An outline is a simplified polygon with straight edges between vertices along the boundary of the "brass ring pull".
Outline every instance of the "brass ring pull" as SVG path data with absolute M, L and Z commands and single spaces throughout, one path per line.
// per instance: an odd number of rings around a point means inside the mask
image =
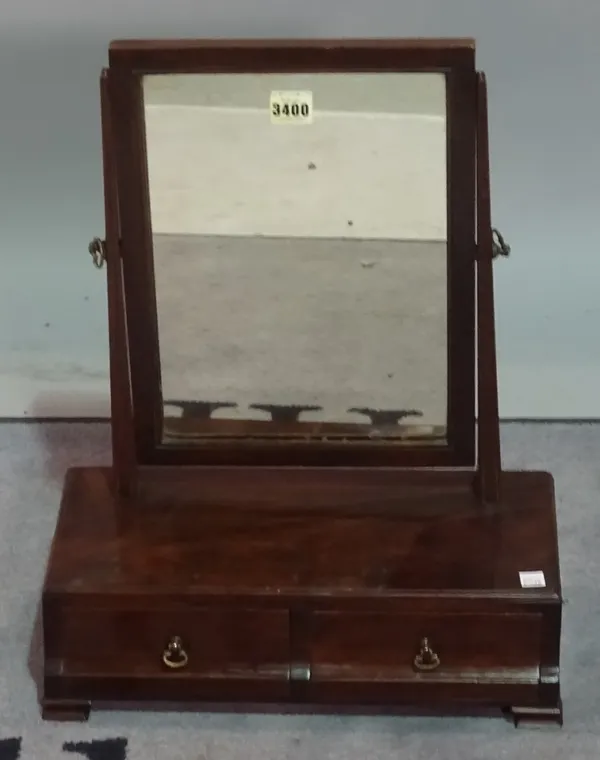
M 175 635 L 169 642 L 162 656 L 163 663 L 168 667 L 172 669 L 180 669 L 185 667 L 188 662 L 188 656 L 183 646 L 181 638 Z
M 421 649 L 414 659 L 414 666 L 416 670 L 423 671 L 432 671 L 439 667 L 440 663 L 440 657 L 430 648 L 428 638 L 423 638 L 421 642 Z

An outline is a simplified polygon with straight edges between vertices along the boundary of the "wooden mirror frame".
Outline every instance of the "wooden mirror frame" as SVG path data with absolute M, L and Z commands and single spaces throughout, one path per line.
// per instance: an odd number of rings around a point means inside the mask
M 109 67 L 103 71 L 103 97 L 106 200 L 106 259 L 121 259 L 115 292 L 122 293 L 123 305 L 115 304 L 118 324 L 112 321 L 111 342 L 122 342 L 115 383 L 118 396 L 112 422 L 118 426 L 115 456 L 138 465 L 391 466 L 410 467 L 473 467 L 475 463 L 475 327 L 477 78 L 474 41 L 469 39 L 445 40 L 226 40 L 114 41 L 109 48 Z M 444 72 L 446 79 L 448 214 L 447 218 L 448 304 L 447 331 L 447 442 L 443 445 L 412 445 L 391 440 L 377 441 L 361 439 L 342 441 L 267 439 L 237 439 L 214 436 L 188 445 L 162 444 L 162 414 L 161 377 L 142 83 L 145 74 L 206 73 L 278 73 L 419 72 Z

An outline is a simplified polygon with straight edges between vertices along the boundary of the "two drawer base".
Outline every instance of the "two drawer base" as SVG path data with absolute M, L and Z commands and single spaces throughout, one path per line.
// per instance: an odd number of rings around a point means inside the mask
M 562 721 L 559 682 L 561 609 L 552 482 L 544 473 L 505 473 L 502 510 L 483 514 L 461 472 L 445 492 L 433 489 L 428 499 L 415 482 L 394 484 L 394 493 L 412 494 L 403 499 L 375 501 L 369 516 L 358 515 L 349 499 L 326 512 L 267 503 L 262 509 L 233 503 L 228 510 L 188 500 L 166 508 L 163 501 L 121 504 L 110 495 L 109 472 L 95 468 L 69 471 L 43 593 L 44 673 L 42 708 L 46 719 L 86 719 L 92 706 L 295 712 L 411 712 L 473 714 L 503 713 L 513 719 Z M 541 571 L 545 586 L 522 589 L 519 571 Z
M 562 720 L 557 668 L 540 665 L 557 611 L 468 613 L 458 612 L 412 614 L 383 611 L 314 610 L 296 615 L 294 611 L 201 609 L 185 615 L 163 609 L 139 613 L 72 609 L 62 619 L 55 617 L 49 628 L 49 638 L 60 630 L 64 657 L 46 658 L 43 709 L 45 718 L 73 717 L 85 720 L 91 706 L 113 706 L 209 710 L 228 709 L 325 712 L 387 712 L 420 711 L 458 714 L 501 711 L 517 720 Z

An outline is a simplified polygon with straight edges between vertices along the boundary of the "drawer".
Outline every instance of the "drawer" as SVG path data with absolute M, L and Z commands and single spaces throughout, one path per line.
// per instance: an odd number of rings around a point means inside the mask
M 198 609 L 187 611 L 79 609 L 71 607 L 67 610 L 55 608 L 45 624 L 46 658 L 54 661 L 64 675 L 140 676 L 185 678 L 189 676 L 211 679 L 264 679 L 287 680 L 289 668 L 289 617 L 286 610 Z
M 543 615 L 534 613 L 512 614 L 439 614 L 426 615 L 330 612 L 322 611 L 312 614 L 307 652 L 310 659 L 310 682 L 395 682 L 449 681 L 478 682 L 537 681 L 540 661 Z

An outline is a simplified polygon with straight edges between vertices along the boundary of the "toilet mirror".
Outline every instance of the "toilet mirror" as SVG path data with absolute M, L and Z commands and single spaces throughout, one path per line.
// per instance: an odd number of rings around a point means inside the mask
M 408 41 L 340 42 L 333 56 L 326 43 L 224 42 L 141 43 L 133 41 L 111 45 L 113 124 L 122 133 L 120 175 L 127 188 L 120 198 L 123 244 L 132 253 L 124 262 L 125 289 L 138 290 L 128 303 L 134 406 L 138 387 L 140 446 L 172 462 L 202 462 L 211 449 L 276 453 L 278 463 L 284 451 L 315 451 L 348 452 L 353 460 L 366 446 L 393 447 L 392 461 L 471 464 L 473 457 L 473 344 L 474 126 L 474 64 L 468 42 L 450 45 L 445 53 Z

